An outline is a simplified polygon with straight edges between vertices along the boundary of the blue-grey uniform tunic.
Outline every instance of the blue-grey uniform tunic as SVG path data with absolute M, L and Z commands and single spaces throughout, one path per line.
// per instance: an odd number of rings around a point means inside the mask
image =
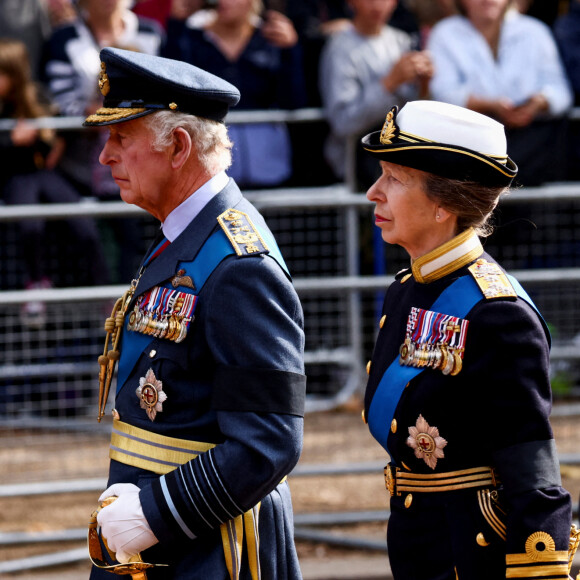
M 165 563 L 170 567 L 147 570 L 148 579 L 229 580 L 219 525 L 261 503 L 259 518 L 259 548 L 262 579 L 301 579 L 293 537 L 293 517 L 288 483 L 282 482 L 298 461 L 302 445 L 305 381 L 303 361 L 304 338 L 302 308 L 288 275 L 268 252 L 238 257 L 233 250 L 213 270 L 200 290 L 186 286 L 177 286 L 177 290 L 198 295 L 195 311 L 186 338 L 181 342 L 151 337 L 128 365 L 123 359 L 131 349 L 131 341 L 144 338 L 136 331 L 123 332 L 119 378 L 115 407 L 122 422 L 164 436 L 216 444 L 212 449 L 163 476 L 111 459 L 109 482 L 138 484 L 144 513 L 159 543 L 141 554 L 144 562 Z M 142 275 L 128 312 L 132 311 L 139 297 L 156 286 L 170 287 L 177 274 L 187 278 L 190 265 L 210 235 L 220 228 L 216 218 L 231 207 L 248 214 L 258 231 L 270 233 L 261 215 L 241 194 L 233 180 L 206 205 L 180 236 L 149 264 Z M 152 422 L 141 405 L 136 390 L 150 369 L 167 397 Z M 244 548 L 240 579 L 251 578 Z M 111 578 L 110 573 L 93 568 L 92 578 Z

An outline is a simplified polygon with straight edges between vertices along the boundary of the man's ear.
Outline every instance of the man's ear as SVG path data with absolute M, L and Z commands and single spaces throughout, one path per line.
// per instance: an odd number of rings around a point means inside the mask
M 190 135 L 185 129 L 178 127 L 173 132 L 173 147 L 171 151 L 172 161 L 172 167 L 175 169 L 180 169 L 187 161 L 189 159 L 193 149 L 193 143 Z

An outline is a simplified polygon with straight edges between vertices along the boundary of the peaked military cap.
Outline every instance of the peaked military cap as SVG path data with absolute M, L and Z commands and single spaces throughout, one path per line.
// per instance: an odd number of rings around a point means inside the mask
M 231 106 L 237 104 L 241 95 L 236 87 L 224 80 L 199 68 L 184 62 L 127 50 L 106 47 L 100 51 L 101 67 L 98 83 L 99 88 L 104 97 L 103 107 L 85 119 L 84 126 L 108 125 L 138 118 L 162 110 L 172 110 L 222 122 Z
M 400 111 L 395 106 L 389 111 L 381 131 L 371 133 L 362 138 L 361 144 L 366 151 L 379 159 L 452 179 L 477 182 L 487 186 L 508 187 L 517 173 L 518 167 L 507 154 L 507 146 L 504 128 L 502 124 L 484 115 L 456 105 L 434 101 L 410 101 Z

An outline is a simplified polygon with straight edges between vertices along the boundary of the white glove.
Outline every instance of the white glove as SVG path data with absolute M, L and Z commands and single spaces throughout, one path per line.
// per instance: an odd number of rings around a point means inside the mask
M 111 486 L 100 495 L 99 502 L 111 496 L 118 496 L 115 501 L 100 510 L 97 516 L 97 521 L 101 528 L 101 533 L 107 542 L 109 549 L 116 553 L 117 560 L 121 563 L 128 563 L 131 557 L 150 547 L 158 542 L 149 525 L 144 515 L 139 498 L 140 489 L 132 484 L 117 483 Z

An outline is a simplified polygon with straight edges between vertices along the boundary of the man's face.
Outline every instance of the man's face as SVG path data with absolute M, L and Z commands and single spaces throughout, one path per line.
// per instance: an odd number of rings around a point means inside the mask
M 357 18 L 364 22 L 373 23 L 377 22 L 386 23 L 391 17 L 397 5 L 398 0 L 350 0 L 350 4 Z
M 113 178 L 119 187 L 121 198 L 127 203 L 137 205 L 162 221 L 172 209 L 168 209 L 170 204 L 169 185 L 172 174 L 172 168 L 170 155 L 168 151 L 154 151 L 151 147 L 152 135 L 143 117 L 109 126 L 109 137 L 99 157 L 100 164 L 110 166 Z

